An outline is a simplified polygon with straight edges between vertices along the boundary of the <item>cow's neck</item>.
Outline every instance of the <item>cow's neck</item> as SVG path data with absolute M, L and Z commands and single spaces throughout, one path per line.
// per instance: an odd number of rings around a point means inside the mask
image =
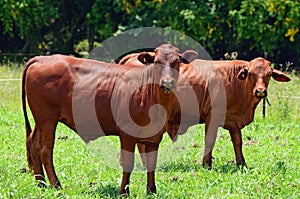
M 239 61 L 231 61 L 233 62 L 227 61 L 229 62 L 216 62 L 217 67 L 219 68 L 219 72 L 222 74 L 223 82 L 226 92 L 226 101 L 227 103 L 225 127 L 233 130 L 237 128 L 241 129 L 246 125 L 253 121 L 255 109 L 259 102 L 259 100 L 253 95 L 251 90 L 248 85 L 247 80 L 242 80 L 238 79 L 238 75 L 241 69 L 247 66 L 247 62 Z
M 139 76 L 139 80 L 138 81 L 141 86 L 139 89 L 137 98 L 138 96 L 140 103 L 140 108 L 144 109 L 148 109 L 152 107 L 154 104 L 158 104 L 162 105 L 165 109 L 168 109 L 171 103 L 171 101 L 174 97 L 174 94 L 171 93 L 169 94 L 164 93 L 163 89 L 159 87 L 159 80 L 155 71 L 153 67 L 151 69 L 151 66 L 147 66 L 147 70 L 143 70 L 142 74 Z
M 242 81 L 243 89 L 243 93 L 241 94 L 241 98 L 240 103 L 243 103 L 243 105 L 239 107 L 241 107 L 240 113 L 241 113 L 239 120 L 240 120 L 239 125 L 240 128 L 242 128 L 252 122 L 254 118 L 256 108 L 260 101 L 260 99 L 259 99 L 253 95 L 252 90 L 254 89 L 250 88 L 249 89 L 249 84 L 247 84 L 247 81 Z
M 248 95 L 247 99 L 245 99 L 248 103 L 249 119 L 251 123 L 253 121 L 256 108 L 260 101 L 260 99 L 259 99 L 255 96 L 253 95 L 252 90 L 253 90 L 252 88 L 248 88 L 246 91 L 249 91 L 247 92 L 248 94 Z M 250 91 L 251 89 L 251 92 L 249 92 Z

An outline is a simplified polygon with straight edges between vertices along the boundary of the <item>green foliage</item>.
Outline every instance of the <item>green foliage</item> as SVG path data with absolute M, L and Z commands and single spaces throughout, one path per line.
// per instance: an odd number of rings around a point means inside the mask
M 190 36 L 200 43 L 215 59 L 221 59 L 226 52 L 238 51 L 241 59 L 251 59 L 257 56 L 263 56 L 265 52 L 268 52 L 269 58 L 278 64 L 286 61 L 299 62 L 300 59 L 296 58 L 300 51 L 296 46 L 299 45 L 300 10 L 300 5 L 299 1 L 278 1 L 270 0 L 266 1 L 252 0 L 235 1 L 230 0 L 222 1 L 218 0 L 202 1 L 165 1 L 161 0 L 147 1 L 132 1 L 124 0 L 115 5 L 119 6 L 124 13 L 120 12 L 121 18 L 119 25 L 121 31 L 134 28 L 154 26 L 159 27 L 169 27 Z
M 300 53 L 299 49 L 294 49 L 290 47 L 291 43 L 295 43 L 296 36 L 299 43 L 299 35 L 298 35 L 300 24 L 300 1 L 288 1 L 282 0 L 278 1 L 270 0 L 263 1 L 255 0 L 243 0 L 240 9 L 231 11 L 231 15 L 237 19 L 237 24 L 236 28 L 237 32 L 237 39 L 240 41 L 247 40 L 253 43 L 249 46 L 249 50 L 255 48 L 259 51 L 265 52 L 269 52 L 272 57 L 278 54 L 282 54 L 286 55 L 287 59 L 292 58 L 289 51 L 294 51 L 296 55 Z
M 119 23 L 123 20 L 122 17 L 124 13 L 120 7 L 120 1 L 116 0 L 113 1 L 109 0 L 95 0 L 91 8 L 90 12 L 87 13 L 87 20 L 89 25 L 92 25 L 96 32 L 95 36 L 97 41 L 102 41 L 107 38 L 113 35 L 117 30 Z
M 239 55 L 239 59 L 251 59 L 258 56 L 263 56 L 266 51 L 270 60 L 278 64 L 290 61 L 297 66 L 300 62 L 299 54 L 300 36 L 299 30 L 300 24 L 300 2 L 296 0 L 267 0 L 263 1 L 257 0 L 218 0 L 196 1 L 189 0 L 185 1 L 176 0 L 172 1 L 162 0 L 115 0 L 61 1 L 56 0 L 52 1 L 26 0 L 17 1 L 3 0 L 0 4 L 1 9 L 0 16 L 0 30 L 3 35 L 10 35 L 13 42 L 24 41 L 23 47 L 20 51 L 33 53 L 49 51 L 53 53 L 76 54 L 74 46 L 83 40 L 88 39 L 90 51 L 94 41 L 101 42 L 114 35 L 126 30 L 143 27 L 167 27 L 185 34 L 191 37 L 201 44 L 211 55 L 215 59 L 223 58 L 224 53 L 236 51 Z M 3 45 L 1 51 L 9 51 L 14 48 Z M 8 41 L 0 38 L 0 43 Z
M 76 53 L 82 57 L 87 58 L 89 54 L 89 43 L 87 39 L 86 39 L 82 41 L 80 41 L 76 46 L 75 44 L 74 50 Z M 96 42 L 94 43 L 94 47 L 100 46 L 100 43 Z
M 35 52 L 33 53 L 41 52 L 44 44 L 42 30 L 47 27 L 53 25 L 54 20 L 58 18 L 58 10 L 56 6 L 58 5 L 58 1 L 47 0 L 43 1 L 35 0 L 26 0 L 16 1 L 8 0 L 4 0 L 0 2 L 0 7 L 2 8 L 0 14 L 0 25 L 2 22 L 3 28 L 3 34 L 7 34 L 11 37 L 18 37 L 26 42 L 25 43 L 22 49 L 19 50 L 22 52 Z
M 2 0 L 0 3 L 1 10 L 0 15 L 0 21 L 4 24 L 4 29 L 3 33 L 7 33 L 12 36 L 14 30 L 19 30 L 19 37 L 24 38 L 28 34 L 33 34 L 32 29 L 41 29 L 42 27 L 46 27 L 51 25 L 51 21 L 55 20 L 58 16 L 58 10 L 56 7 L 58 2 L 50 0 L 43 1 L 35 0 L 23 0 L 19 1 L 7 0 Z

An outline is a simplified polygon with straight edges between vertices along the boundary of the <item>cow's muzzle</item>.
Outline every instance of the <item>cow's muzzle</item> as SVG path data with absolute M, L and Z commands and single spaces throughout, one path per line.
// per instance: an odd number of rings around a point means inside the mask
M 170 93 L 172 90 L 173 89 L 175 88 L 175 80 L 171 79 L 163 79 L 162 81 L 161 79 L 160 86 L 164 91 L 166 93 Z
M 256 89 L 255 92 L 255 96 L 258 98 L 263 98 L 267 97 L 267 90 L 263 89 Z

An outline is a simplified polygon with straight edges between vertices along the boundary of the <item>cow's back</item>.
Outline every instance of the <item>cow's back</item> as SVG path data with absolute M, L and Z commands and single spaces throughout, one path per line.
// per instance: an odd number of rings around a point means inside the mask
M 151 71 L 150 67 L 126 65 L 119 65 L 85 59 L 74 58 L 61 55 L 55 55 L 51 56 L 40 56 L 29 60 L 30 66 L 27 71 L 26 78 L 26 90 L 28 102 L 36 121 L 41 123 L 51 117 L 65 124 L 74 130 L 78 132 L 80 136 L 89 135 L 89 138 L 82 138 L 85 140 L 95 139 L 99 136 L 117 134 L 120 126 L 126 126 L 122 129 L 131 129 L 131 125 L 143 126 L 147 126 L 151 121 L 149 114 L 150 107 L 157 103 L 154 89 Z M 141 134 L 146 133 L 141 130 Z M 162 119 L 158 116 L 157 120 Z
M 67 125 L 74 130 L 77 131 L 76 125 L 81 125 L 74 121 L 74 115 L 81 118 L 83 117 L 76 115 L 77 112 L 88 118 L 84 113 L 79 111 L 90 107 L 92 101 L 93 111 L 97 112 L 98 117 L 104 125 L 103 131 L 108 133 L 115 130 L 114 122 L 110 104 L 111 100 L 111 96 L 116 80 L 125 73 L 127 67 L 120 67 L 112 64 L 91 60 L 74 58 L 61 55 L 54 55 L 52 56 L 41 56 L 33 58 L 29 61 L 31 63 L 26 75 L 26 85 L 25 85 L 28 103 L 37 122 L 43 122 L 42 116 L 48 115 L 50 117 L 54 117 Z M 87 102 L 90 104 L 85 104 L 82 102 Z M 79 105 L 82 109 L 78 110 Z M 94 104 L 97 100 L 97 106 Z
M 41 116 L 49 114 L 49 117 L 61 118 L 65 116 L 69 123 L 72 129 L 75 129 L 74 123 L 71 116 L 72 116 L 71 100 L 70 96 L 72 95 L 72 88 L 74 84 L 73 73 L 70 65 L 75 63 L 80 64 L 77 60 L 69 59 L 65 59 L 65 57 L 60 55 L 55 55 L 53 56 L 41 56 L 32 58 L 29 62 L 31 63 L 26 73 L 25 87 L 26 91 L 27 98 L 29 106 L 36 121 L 43 120 Z

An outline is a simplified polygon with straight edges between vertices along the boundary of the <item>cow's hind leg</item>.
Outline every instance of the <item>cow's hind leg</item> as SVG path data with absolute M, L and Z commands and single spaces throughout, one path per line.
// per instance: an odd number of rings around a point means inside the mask
M 34 133 L 32 131 L 28 137 L 26 137 L 26 143 L 27 159 L 28 165 L 30 172 L 34 172 L 33 156 L 33 152 L 34 152 L 36 151 L 32 149 L 33 146 L 31 138 L 30 140 L 30 135 Z
M 55 132 L 57 124 L 57 121 L 53 120 L 48 120 L 47 122 L 43 123 L 42 127 L 39 130 L 39 137 L 41 141 L 41 145 L 40 156 L 42 163 L 43 164 L 48 177 L 50 183 L 53 187 L 57 188 L 61 188 L 61 185 L 58 179 L 54 169 L 53 158 L 53 153 L 55 138 Z
M 42 187 L 44 187 L 46 183 L 45 182 L 45 178 L 42 165 L 41 159 L 39 153 L 40 155 L 41 147 L 41 142 L 37 128 L 35 127 L 33 131 L 31 133 L 27 138 L 26 140 L 27 150 L 27 156 L 29 168 L 32 170 L 35 176 L 35 178 L 39 183 L 38 185 Z

